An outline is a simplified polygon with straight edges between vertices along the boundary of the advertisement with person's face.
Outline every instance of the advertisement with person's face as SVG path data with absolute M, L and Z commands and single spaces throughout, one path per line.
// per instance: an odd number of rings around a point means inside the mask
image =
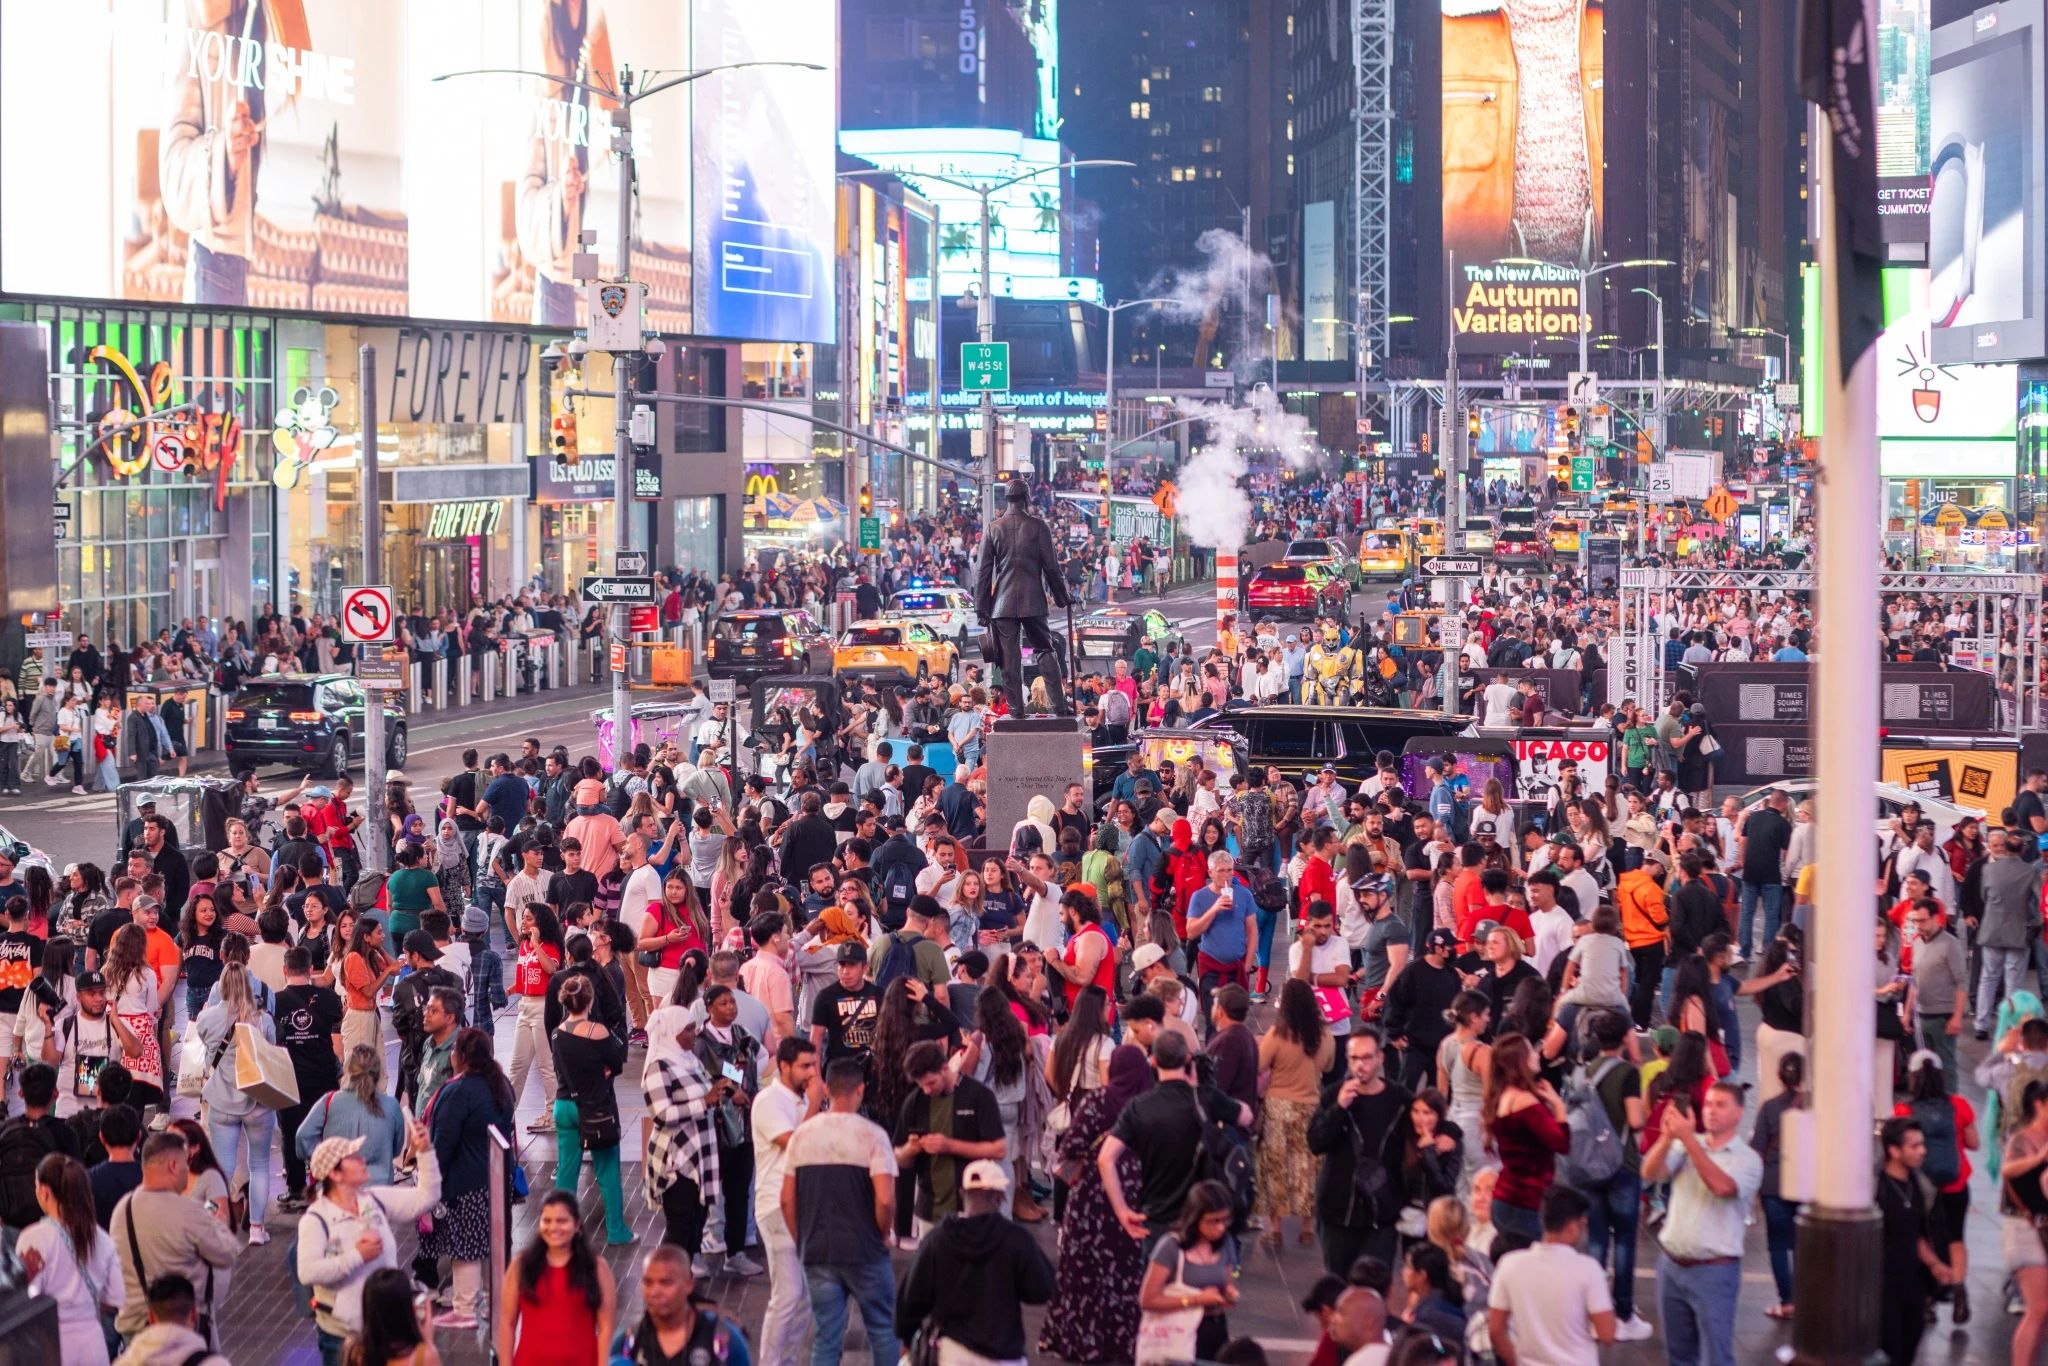
M 274 309 L 399 315 L 406 310 L 409 230 L 400 153 L 403 137 L 402 65 L 388 58 L 392 37 L 403 26 L 402 0 L 70 0 L 62 4 L 9 4 L 0 9 L 0 47 L 9 59 L 0 92 L 0 155 L 11 192 L 0 203 L 0 281 L 9 291 Z
M 1936 365 L 2038 359 L 2048 348 L 2048 326 L 2044 326 L 2044 271 L 2042 159 L 2044 123 L 2042 69 L 2043 8 L 2041 0 L 2006 0 L 2002 3 L 1950 15 L 1949 5 L 1936 6 L 1930 69 L 1932 203 L 1929 218 L 1931 289 L 1934 318 L 1930 341 Z
M 1589 265 L 1600 257 L 1603 178 L 1604 7 L 1600 0 L 1442 0 L 1442 180 L 1444 241 L 1461 263 L 1516 257 L 1569 266 Z

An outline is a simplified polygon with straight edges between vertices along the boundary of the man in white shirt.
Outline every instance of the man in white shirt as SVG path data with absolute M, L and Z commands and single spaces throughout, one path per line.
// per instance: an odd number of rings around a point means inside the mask
M 1555 870 L 1546 868 L 1530 874 L 1526 882 L 1529 918 L 1535 935 L 1531 956 L 1538 971 L 1546 974 L 1558 954 L 1570 950 L 1573 938 L 1574 918 L 1559 904 L 1558 893 L 1563 881 Z M 1590 917 L 1590 908 L 1583 908 L 1581 915 Z
M 1710 1088 L 1698 1121 L 1675 1106 L 1665 1109 L 1659 1136 L 1642 1160 L 1643 1182 L 1671 1181 L 1668 1213 L 1658 1236 L 1662 1247 L 1657 1266 L 1659 1316 L 1671 1362 L 1734 1363 L 1734 1323 L 1741 1284 L 1746 1212 L 1756 1197 L 1762 1181 L 1762 1158 L 1738 1136 L 1744 1101 L 1739 1088 L 1723 1081 Z
M 1481 724 L 1490 727 L 1508 727 L 1516 724 L 1515 716 L 1520 700 L 1519 691 L 1515 684 L 1504 677 L 1498 675 L 1481 690 Z
M 1551 865 L 1563 886 L 1571 890 L 1577 902 L 1577 913 L 1581 920 L 1589 919 L 1592 913 L 1600 904 L 1601 888 L 1597 879 L 1586 869 L 1583 851 L 1577 844 L 1568 840 L 1553 841 Z
M 529 903 L 546 903 L 555 874 L 542 866 L 543 847 L 536 841 L 523 846 L 521 852 L 521 868 L 506 883 L 504 911 L 509 939 L 516 944 L 519 938 L 519 917 Z
M 1599 1346 L 1615 1342 L 1617 1323 L 1607 1276 L 1601 1265 L 1579 1249 L 1587 1230 L 1588 1202 L 1577 1190 L 1558 1182 L 1545 1193 L 1540 1211 L 1544 1233 L 1542 1242 L 1504 1257 L 1497 1267 L 1488 1298 L 1489 1335 L 1499 1366 L 1599 1366 Z
M 809 1040 L 794 1036 L 782 1039 L 774 1053 L 775 1079 L 757 1094 L 750 1109 L 755 1155 L 755 1218 L 767 1257 L 770 1292 L 757 1349 L 759 1360 L 767 1366 L 807 1359 L 803 1350 L 812 1327 L 805 1272 L 793 1236 L 783 1218 L 781 1202 L 789 1142 L 799 1124 L 812 1113 L 808 1097 L 817 1078 L 817 1048 Z

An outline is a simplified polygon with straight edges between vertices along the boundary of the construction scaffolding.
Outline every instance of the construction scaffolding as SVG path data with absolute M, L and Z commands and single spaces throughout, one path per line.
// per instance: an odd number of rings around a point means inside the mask
M 1393 396 L 1382 387 L 1390 340 L 1391 290 L 1391 207 L 1393 150 L 1394 0 L 1353 0 L 1352 49 L 1354 83 L 1354 304 L 1359 333 L 1353 344 L 1363 346 L 1359 375 L 1358 415 L 1375 430 L 1388 431 Z
M 1928 596 L 1970 604 L 1975 634 L 1958 643 L 1963 651 L 1990 662 L 2001 730 L 2017 739 L 2024 733 L 2048 730 L 2048 713 L 2044 713 L 2043 577 L 2037 574 L 1930 572 L 1886 572 L 1879 576 L 1880 600 L 1897 595 Z M 1811 596 L 1816 578 L 1810 569 L 1753 570 L 1650 566 L 1622 568 L 1618 627 L 1608 665 L 1607 700 L 1616 704 L 1629 699 L 1661 708 L 1669 703 L 1676 682 L 1664 665 L 1664 643 L 1657 635 L 1658 614 L 1696 593 Z M 2011 677 L 2003 674 L 2000 651 L 2008 625 L 2013 626 L 2016 652 Z

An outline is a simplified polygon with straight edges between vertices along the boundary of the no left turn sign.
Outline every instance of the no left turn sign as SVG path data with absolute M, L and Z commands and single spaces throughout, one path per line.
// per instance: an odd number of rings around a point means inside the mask
M 351 586 L 345 590 L 341 615 L 343 638 L 350 643 L 384 643 L 395 638 L 395 619 L 389 585 Z
M 152 462 L 158 470 L 168 473 L 176 473 L 183 469 L 186 457 L 186 449 L 183 442 L 175 434 L 157 437 L 152 446 Z

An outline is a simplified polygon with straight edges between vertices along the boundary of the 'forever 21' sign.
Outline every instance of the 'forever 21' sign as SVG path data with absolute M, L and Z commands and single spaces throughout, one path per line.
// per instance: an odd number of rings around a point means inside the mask
M 532 340 L 517 332 L 470 329 L 403 327 L 362 329 L 361 342 L 376 347 L 380 382 L 385 399 L 382 421 L 389 423 L 478 425 L 519 423 L 523 414 L 522 399 L 533 356 Z

